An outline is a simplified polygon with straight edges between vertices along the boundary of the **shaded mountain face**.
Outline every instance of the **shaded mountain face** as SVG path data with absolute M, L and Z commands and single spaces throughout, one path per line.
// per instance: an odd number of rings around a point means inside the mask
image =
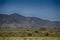
M 29 30 L 33 29 L 36 30 L 42 28 L 51 29 L 49 30 L 54 29 L 60 29 L 60 21 L 53 21 L 45 20 L 35 17 L 27 17 L 20 15 L 16 13 L 9 15 L 4 14 L 0 14 L 0 29 L 4 30 L 5 29 L 31 29 Z
M 25 19 L 25 17 L 16 13 L 12 14 L 9 16 L 17 23 L 22 23 Z

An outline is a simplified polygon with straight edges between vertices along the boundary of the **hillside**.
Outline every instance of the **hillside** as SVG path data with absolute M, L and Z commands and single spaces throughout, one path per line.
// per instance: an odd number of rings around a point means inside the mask
M 31 29 L 29 30 L 33 29 L 36 30 L 42 28 L 44 28 L 52 30 L 54 29 L 59 30 L 60 28 L 60 21 L 54 21 L 46 20 L 35 17 L 26 17 L 22 15 L 15 13 L 8 15 L 4 14 L 0 14 L 0 29 L 2 30 L 6 29 L 10 30 L 14 29 L 12 30 L 16 29 L 20 29 L 18 30 L 23 29 Z

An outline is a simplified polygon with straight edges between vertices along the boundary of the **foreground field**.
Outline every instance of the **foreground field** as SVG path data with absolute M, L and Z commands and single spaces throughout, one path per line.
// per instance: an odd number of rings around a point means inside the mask
M 0 37 L 60 37 L 60 32 L 58 31 L 44 31 L 32 30 L 22 30 L 18 31 L 0 31 Z
M 45 31 L 33 30 L 23 30 L 11 31 L 3 30 L 5 31 L 0 31 L 0 40 L 60 40 L 60 31 Z
M 60 40 L 60 37 L 0 37 L 0 40 Z

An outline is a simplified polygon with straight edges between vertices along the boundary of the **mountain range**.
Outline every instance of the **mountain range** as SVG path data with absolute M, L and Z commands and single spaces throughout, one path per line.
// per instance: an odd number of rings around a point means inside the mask
M 0 29 L 2 30 L 6 29 L 11 30 L 17 29 L 16 30 L 20 29 L 18 30 L 22 29 L 26 30 L 24 29 L 29 29 L 32 30 L 30 29 L 36 30 L 42 28 L 50 29 L 51 30 L 55 29 L 60 30 L 60 21 L 55 21 L 45 20 L 40 18 L 34 17 L 26 17 L 22 15 L 15 13 L 9 15 L 5 14 L 0 14 Z

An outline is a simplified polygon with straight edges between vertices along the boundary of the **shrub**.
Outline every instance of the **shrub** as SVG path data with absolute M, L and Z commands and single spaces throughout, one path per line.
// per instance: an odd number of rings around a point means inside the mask
M 38 30 L 44 31 L 47 29 L 45 28 L 41 27 L 43 28 L 41 28 Z
M 46 34 L 45 32 L 45 36 L 49 36 L 49 35 L 48 31 Z
M 32 36 L 32 34 L 30 33 L 28 33 L 28 36 Z
M 34 33 L 40 33 L 38 31 L 34 31 Z

